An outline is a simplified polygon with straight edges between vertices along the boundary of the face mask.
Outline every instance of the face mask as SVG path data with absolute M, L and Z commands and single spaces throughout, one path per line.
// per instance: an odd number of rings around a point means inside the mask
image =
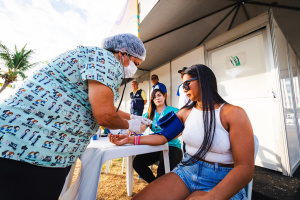
M 137 67 L 135 65 L 131 60 L 129 66 L 125 67 L 124 68 L 125 78 L 131 78 L 136 72 L 137 71 Z
M 137 67 L 135 65 L 131 60 L 129 66 L 125 67 L 124 64 L 124 62 L 122 63 L 123 65 L 124 72 L 125 78 L 131 78 L 135 73 L 137 71 Z M 125 80 L 125 84 L 122 94 L 122 96 L 117 109 L 116 112 L 118 112 L 120 106 L 123 98 L 124 93 L 126 86 L 126 79 Z M 124 57 L 123 56 L 123 61 L 124 61 Z

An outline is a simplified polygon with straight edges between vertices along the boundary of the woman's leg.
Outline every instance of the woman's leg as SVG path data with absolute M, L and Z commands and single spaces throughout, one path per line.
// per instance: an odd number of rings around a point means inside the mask
M 150 153 L 139 155 L 136 156 L 133 161 L 133 167 L 136 172 L 146 181 L 149 183 L 150 183 L 155 180 L 155 176 L 153 174 L 151 170 L 148 166 L 152 165 L 153 164 L 159 160 L 159 156 L 161 152 L 152 152 L 154 153 Z
M 0 158 L 0 169 L 1 173 L 0 190 L 0 199 L 11 200 L 20 199 L 41 200 L 39 199 L 48 200 L 54 200 L 58 199 L 65 181 L 65 179 L 69 172 L 70 167 L 64 168 L 50 168 L 37 166 L 33 165 L 23 162 Z
M 185 200 L 188 200 L 199 199 L 207 194 L 209 192 L 203 191 L 196 191 L 194 192 L 188 196 Z M 229 200 L 242 200 L 247 199 L 246 194 L 244 189 L 243 189 L 233 197 Z
M 196 197 L 200 198 L 200 197 L 205 195 L 208 193 L 204 191 L 196 191 L 194 192 L 188 196 L 185 200 L 196 199 L 198 198 Z
M 157 179 L 144 188 L 144 189 L 133 197 L 132 200 L 180 200 L 184 199 L 189 196 L 190 193 L 189 190 L 185 184 L 180 177 L 176 174 L 175 173 L 171 172 Z
M 170 146 L 169 147 L 169 155 L 170 169 L 171 171 L 179 164 L 183 157 L 182 150 L 176 147 Z M 157 178 L 165 174 L 164 164 L 163 153 L 161 152 L 159 159 L 159 165 L 157 171 Z

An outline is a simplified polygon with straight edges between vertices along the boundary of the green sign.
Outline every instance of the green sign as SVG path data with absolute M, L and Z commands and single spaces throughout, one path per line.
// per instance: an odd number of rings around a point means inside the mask
M 239 56 L 231 56 L 231 58 L 229 58 L 229 60 L 234 67 L 240 66 L 241 65 L 240 60 L 238 57 Z

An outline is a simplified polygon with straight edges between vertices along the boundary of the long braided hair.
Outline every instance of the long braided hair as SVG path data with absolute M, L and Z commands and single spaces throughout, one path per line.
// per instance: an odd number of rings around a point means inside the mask
M 188 74 L 192 78 L 199 77 L 197 78 L 201 91 L 201 97 L 203 109 L 203 117 L 204 133 L 204 137 L 203 142 L 197 152 L 190 159 L 182 164 L 189 165 L 201 159 L 203 159 L 206 154 L 210 149 L 214 138 L 216 124 L 215 115 L 215 110 L 214 105 L 217 104 L 228 103 L 218 94 L 217 85 L 217 81 L 215 76 L 213 72 L 210 68 L 206 66 L 201 64 L 197 64 L 190 67 L 184 71 L 183 75 Z M 197 101 L 192 102 L 190 99 L 182 109 L 186 108 L 191 109 L 197 105 Z M 195 129 L 195 134 L 197 131 Z

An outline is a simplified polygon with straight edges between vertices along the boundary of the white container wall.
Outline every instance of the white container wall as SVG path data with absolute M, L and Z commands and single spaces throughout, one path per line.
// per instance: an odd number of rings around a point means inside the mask
M 205 64 L 204 53 L 204 47 L 202 46 L 199 47 L 183 55 L 178 58 L 174 59 L 171 63 L 171 67 L 172 87 L 172 96 L 171 101 L 172 99 L 171 106 L 176 107 L 178 108 L 178 104 L 179 98 L 177 95 L 177 90 L 178 88 L 182 83 L 181 75 L 178 72 L 178 70 L 182 69 L 184 67 L 189 67 L 195 64 Z
M 267 64 L 269 59 L 265 47 L 267 42 L 264 38 L 265 30 L 253 33 L 250 35 L 246 36 L 208 52 L 208 56 L 211 69 L 214 71 L 218 82 L 219 93 L 228 103 L 242 107 L 247 113 L 250 119 L 255 134 L 259 140 L 260 146 L 256 161 L 256 165 L 269 168 L 275 170 L 280 170 L 281 163 L 280 163 L 276 141 L 274 136 L 275 128 L 273 121 L 274 112 L 273 108 L 274 100 L 272 93 L 272 66 Z
M 300 137 L 299 124 L 300 118 L 299 120 L 300 114 L 300 105 L 299 98 L 300 100 L 299 91 L 299 78 L 297 72 L 297 59 L 296 55 L 294 51 L 290 45 L 288 45 L 289 51 L 288 51 L 290 58 L 290 74 L 292 86 L 292 89 L 294 97 L 294 120 L 295 126 L 297 127 L 297 131 L 294 133 L 293 137 L 294 137 L 291 145 L 293 150 L 291 153 L 290 157 L 292 157 L 293 161 L 292 163 L 291 161 L 291 168 L 293 173 L 296 170 L 300 163 Z
M 295 92 L 293 91 L 298 87 L 294 87 L 294 85 L 297 81 L 293 84 L 293 77 L 297 77 L 296 68 L 295 58 L 290 59 L 289 54 L 294 56 L 292 48 L 288 49 L 287 41 L 285 37 L 280 29 L 275 22 L 275 35 L 277 46 L 278 57 L 280 73 L 280 79 L 284 112 L 285 125 L 287 141 L 288 151 L 290 170 L 292 171 L 298 164 L 300 158 L 299 149 L 299 139 L 298 141 L 299 128 L 296 117 L 297 115 L 296 105 L 294 93 L 298 95 L 299 91 Z M 293 61 L 294 67 L 290 65 L 292 59 Z
M 171 96 L 172 98 L 171 83 L 170 67 L 170 63 L 168 63 L 164 65 L 155 69 L 150 72 L 150 79 L 152 75 L 155 74 L 159 77 L 159 82 L 164 84 L 166 86 L 167 90 L 167 96 L 168 94 L 167 100 L 167 104 L 170 105 L 171 105 Z M 153 84 L 152 84 L 150 80 L 150 94 L 151 96 L 152 88 Z

